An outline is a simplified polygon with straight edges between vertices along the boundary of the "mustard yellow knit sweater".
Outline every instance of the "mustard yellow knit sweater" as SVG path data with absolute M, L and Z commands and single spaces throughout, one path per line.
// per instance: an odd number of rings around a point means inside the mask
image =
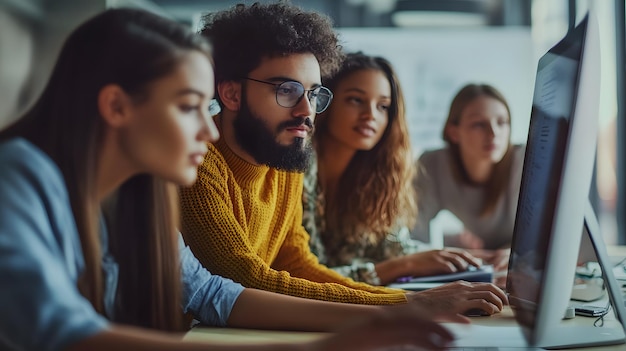
M 337 302 L 367 304 L 391 304 L 407 302 L 403 291 L 358 283 L 337 273 L 318 263 L 317 258 L 311 253 L 308 245 L 309 237 L 302 225 L 302 203 L 303 175 L 250 164 L 233 153 L 221 138 L 215 145 L 209 145 L 208 154 L 198 170 L 198 179 L 194 186 L 181 190 L 182 217 L 182 232 L 186 242 L 203 265 L 211 272 L 234 280 L 247 287 L 261 289 L 300 297 Z

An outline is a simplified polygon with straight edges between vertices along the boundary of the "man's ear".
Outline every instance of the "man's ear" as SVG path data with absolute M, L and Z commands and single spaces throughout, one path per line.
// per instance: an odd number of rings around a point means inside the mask
M 98 95 L 98 107 L 100 114 L 105 122 L 112 127 L 119 127 L 125 125 L 131 116 L 130 109 L 131 99 L 119 85 L 109 84 L 101 89 Z
M 225 108 L 232 111 L 239 111 L 241 104 L 241 91 L 242 87 L 241 83 L 234 81 L 223 81 L 217 84 L 217 88 L 220 99 Z

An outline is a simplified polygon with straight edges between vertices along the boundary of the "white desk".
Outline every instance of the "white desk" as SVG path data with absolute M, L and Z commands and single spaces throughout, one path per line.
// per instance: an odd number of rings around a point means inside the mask
M 227 344 L 248 344 L 271 343 L 283 342 L 288 343 L 305 342 L 314 340 L 323 337 L 326 333 L 301 332 L 285 331 L 276 331 L 230 328 L 220 328 L 199 326 L 194 328 L 184 336 L 184 341 L 205 341 L 217 342 Z
M 615 259 L 620 258 L 625 258 L 626 256 L 626 245 L 617 245 L 619 246 L 613 245 L 609 245 L 605 248 L 607 248 L 607 252 L 610 257 Z

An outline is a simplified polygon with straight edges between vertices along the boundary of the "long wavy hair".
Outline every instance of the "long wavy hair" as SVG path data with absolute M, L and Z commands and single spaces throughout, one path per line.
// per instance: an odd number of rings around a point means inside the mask
M 463 110 L 473 101 L 482 96 L 490 97 L 499 101 L 505 106 L 510 119 L 511 118 L 510 109 L 505 97 L 498 90 L 492 86 L 487 84 L 469 84 L 460 89 L 452 101 L 449 112 L 443 131 L 443 139 L 447 144 L 452 154 L 451 165 L 453 175 L 458 182 L 468 184 L 474 184 L 470 178 L 464 165 L 462 159 L 459 145 L 454 143 L 449 136 L 449 130 L 451 126 L 459 124 L 462 116 Z M 493 212 L 500 197 L 504 194 L 511 175 L 511 171 L 513 159 L 513 147 L 512 149 L 509 134 L 509 142 L 505 154 L 501 160 L 495 164 L 489 179 L 484 185 L 485 199 L 481 212 L 481 216 L 487 216 Z
M 101 206 L 96 194 L 96 168 L 102 145 L 104 125 L 97 106 L 98 95 L 103 86 L 117 84 L 138 103 L 148 98 L 151 83 L 173 71 L 184 55 L 193 50 L 205 53 L 210 60 L 210 46 L 204 39 L 178 24 L 141 10 L 127 9 L 113 9 L 101 13 L 83 24 L 72 33 L 64 44 L 47 86 L 32 108 L 19 120 L 0 135 L 1 139 L 21 136 L 42 149 L 57 165 L 63 174 L 82 247 L 86 267 L 79 279 L 78 288 L 99 313 L 104 313 L 101 240 L 100 234 Z M 177 198 L 174 186 L 151 175 L 142 174 L 130 178 L 116 191 L 117 204 L 108 218 L 112 219 L 108 229 L 111 251 L 119 265 L 119 277 L 114 321 L 163 330 L 175 331 L 184 329 L 180 304 L 182 295 L 177 243 Z
M 412 183 L 415 172 L 412 162 L 410 139 L 405 114 L 405 107 L 403 95 L 399 80 L 390 63 L 385 58 L 369 56 L 358 52 L 348 54 L 337 74 L 324 81 L 324 85 L 333 90 L 346 78 L 363 71 L 374 70 L 382 72 L 390 83 L 391 89 L 391 101 L 388 111 L 388 124 L 379 142 L 370 150 L 361 150 L 356 152 L 339 181 L 334 199 L 326 199 L 326 230 L 322 234 L 322 238 L 329 251 L 339 250 L 344 243 L 364 240 L 372 244 L 376 244 L 385 238 L 394 227 L 405 225 L 411 227 L 417 213 L 415 192 Z M 341 116 L 332 116 L 333 111 L 332 106 L 316 119 L 316 131 L 314 135 L 314 142 L 319 153 L 332 152 L 332 150 L 324 150 L 323 140 L 329 136 L 328 122 L 329 118 L 341 118 Z

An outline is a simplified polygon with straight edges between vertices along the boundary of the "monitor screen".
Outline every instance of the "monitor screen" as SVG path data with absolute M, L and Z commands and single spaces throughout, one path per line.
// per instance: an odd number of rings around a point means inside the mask
M 535 307 L 539 301 L 548 251 L 560 181 L 562 175 L 565 151 L 569 135 L 569 129 L 575 102 L 585 26 L 581 24 L 575 30 L 540 59 L 536 77 L 529 131 L 515 224 L 510 264 L 511 270 L 511 278 L 507 283 L 507 290 L 518 303 L 525 305 L 518 310 L 520 322 L 533 328 L 535 320 Z
M 539 60 L 535 84 L 528 137 L 512 242 L 506 288 L 511 306 L 529 344 L 547 348 L 553 348 L 624 343 L 623 329 L 596 328 L 592 325 L 573 330 L 562 324 L 562 320 L 570 300 L 590 187 L 597 140 L 600 82 L 599 36 L 595 16 L 587 16 Z

